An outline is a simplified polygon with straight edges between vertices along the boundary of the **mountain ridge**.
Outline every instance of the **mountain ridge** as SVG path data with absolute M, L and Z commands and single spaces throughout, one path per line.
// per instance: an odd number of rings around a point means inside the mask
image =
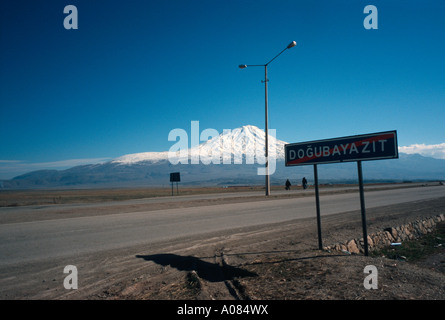
M 33 171 L 8 180 L 0 180 L 0 189 L 76 188 L 131 187 L 169 187 L 169 173 L 174 172 L 181 172 L 181 184 L 196 185 L 264 184 L 264 176 L 258 174 L 258 168 L 264 168 L 265 134 L 263 130 L 249 125 L 215 134 L 209 139 L 191 148 L 187 148 L 182 155 L 174 146 L 168 151 L 127 154 L 104 163 L 77 166 L 63 170 L 45 170 Z M 399 159 L 368 161 L 363 162 L 364 180 L 389 181 L 393 182 L 417 180 L 445 180 L 445 160 L 437 159 L 416 155 L 399 153 Z M 296 184 L 304 176 L 312 182 L 313 166 L 284 167 L 284 147 L 286 143 L 269 134 L 269 153 L 272 162 L 275 157 L 276 171 L 271 173 L 271 184 L 283 184 L 288 177 Z M 356 181 L 357 170 L 354 162 L 319 165 L 319 182 L 342 181 Z

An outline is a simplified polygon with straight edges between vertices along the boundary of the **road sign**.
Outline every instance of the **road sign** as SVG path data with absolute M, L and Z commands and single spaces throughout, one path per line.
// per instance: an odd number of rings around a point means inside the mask
M 172 172 L 174 173 L 170 173 L 170 182 L 180 182 L 180 172 Z
M 387 159 L 398 158 L 397 131 L 382 132 L 322 140 L 288 144 L 285 145 L 285 166 L 295 166 L 315 164 L 371 160 Z
M 319 249 L 322 250 L 321 228 L 320 209 L 318 183 L 318 172 L 317 165 L 324 163 L 332 163 L 357 161 L 361 210 L 364 245 L 364 252 L 367 257 L 368 253 L 368 247 L 365 204 L 364 193 L 362 167 L 362 161 L 367 160 L 393 159 L 398 157 L 397 132 L 393 131 L 383 132 L 315 141 L 289 144 L 285 144 L 285 166 L 314 165 L 315 194 L 317 217 L 317 224 L 319 243 Z
M 180 172 L 172 172 L 174 173 L 170 173 L 170 180 L 172 188 L 172 196 L 174 195 L 173 190 L 173 185 L 175 181 L 176 183 L 177 194 L 179 193 L 178 190 L 178 182 L 180 182 Z

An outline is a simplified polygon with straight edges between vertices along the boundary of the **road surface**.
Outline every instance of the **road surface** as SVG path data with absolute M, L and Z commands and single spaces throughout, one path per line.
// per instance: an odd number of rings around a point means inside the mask
M 260 193 L 252 193 L 172 197 L 89 204 L 42 205 L 38 206 L 0 208 L 0 299 L 92 299 L 113 297 L 111 289 L 123 295 L 131 293 L 136 283 L 151 291 L 150 286 L 167 286 L 182 280 L 183 274 L 167 272 L 163 266 L 144 259 L 169 254 L 179 258 L 189 255 L 200 257 L 213 257 L 222 245 L 225 251 L 233 249 L 261 251 L 270 239 L 291 237 L 300 249 L 306 246 L 315 246 L 316 236 L 315 204 L 313 191 L 299 189 L 280 197 L 266 197 Z M 445 197 L 445 186 L 413 187 L 382 190 L 365 191 L 366 207 L 370 209 L 385 206 L 382 210 L 384 214 L 402 207 L 422 208 L 422 200 L 437 199 L 440 204 Z M 322 218 L 322 226 L 328 227 L 330 218 L 334 218 L 332 226 L 346 224 L 353 220 L 359 221 L 360 200 L 358 192 L 344 189 L 334 194 L 330 191 L 320 197 L 322 216 L 350 212 L 336 216 Z M 67 290 L 64 285 L 67 275 L 64 271 L 67 265 L 76 266 L 79 276 L 79 290 Z M 206 284 L 206 288 L 220 297 L 232 297 L 224 282 L 219 282 L 212 284 Z M 194 258 L 202 264 L 213 266 L 212 262 Z M 288 235 L 296 227 L 302 234 Z M 374 219 L 373 211 L 369 210 L 368 220 Z M 144 284 L 141 279 L 149 279 L 150 283 Z
M 142 211 L 64 218 L 57 218 L 57 210 L 66 206 L 50 206 L 38 209 L 34 208 L 0 208 L 0 267 L 18 266 L 22 264 L 80 255 L 114 249 L 120 249 L 137 245 L 154 243 L 187 236 L 224 231 L 236 228 L 275 223 L 315 216 L 315 202 L 313 196 L 250 202 L 242 202 L 148 211 Z M 365 192 L 366 207 L 370 208 L 441 197 L 445 197 L 445 186 L 424 187 Z M 321 215 L 326 215 L 361 209 L 358 193 L 343 193 L 345 194 L 326 195 L 321 197 Z M 33 211 L 36 216 L 47 210 L 54 211 L 54 219 L 9 223 L 1 223 L 3 213 L 7 214 Z M 82 205 L 70 206 L 80 210 Z M 123 205 L 117 201 L 114 205 Z M 84 206 L 100 206 L 96 204 Z M 209 195 L 202 196 L 207 199 Z M 106 204 L 110 207 L 114 204 Z

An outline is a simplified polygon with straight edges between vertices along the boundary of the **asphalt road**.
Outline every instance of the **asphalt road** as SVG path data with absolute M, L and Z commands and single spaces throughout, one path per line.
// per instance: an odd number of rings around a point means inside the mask
M 315 202 L 313 197 L 301 197 L 297 198 L 234 203 L 193 207 L 89 216 L 0 224 L 0 268 L 44 261 L 113 249 L 118 249 L 188 236 L 285 221 L 301 218 L 315 217 Z M 436 186 L 432 187 L 424 187 L 365 192 L 366 208 L 378 207 L 413 201 L 431 199 L 445 196 L 445 187 Z M 321 196 L 321 214 L 325 215 L 361 209 L 358 193 L 345 193 Z M 16 212 L 37 210 L 32 208 L 19 207 L 0 210 L 0 223 L 3 212 Z M 47 210 L 55 210 L 58 206 L 50 206 Z M 83 205 L 76 205 L 79 209 Z M 122 205 L 116 201 L 116 205 Z

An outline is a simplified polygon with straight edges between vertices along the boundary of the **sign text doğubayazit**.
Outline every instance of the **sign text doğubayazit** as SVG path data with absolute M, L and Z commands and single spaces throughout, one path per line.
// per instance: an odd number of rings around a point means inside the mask
M 306 142 L 289 144 L 285 145 L 285 166 L 291 166 L 308 165 L 313 164 L 373 160 L 398 158 L 397 131 L 384 132 L 337 138 Z

